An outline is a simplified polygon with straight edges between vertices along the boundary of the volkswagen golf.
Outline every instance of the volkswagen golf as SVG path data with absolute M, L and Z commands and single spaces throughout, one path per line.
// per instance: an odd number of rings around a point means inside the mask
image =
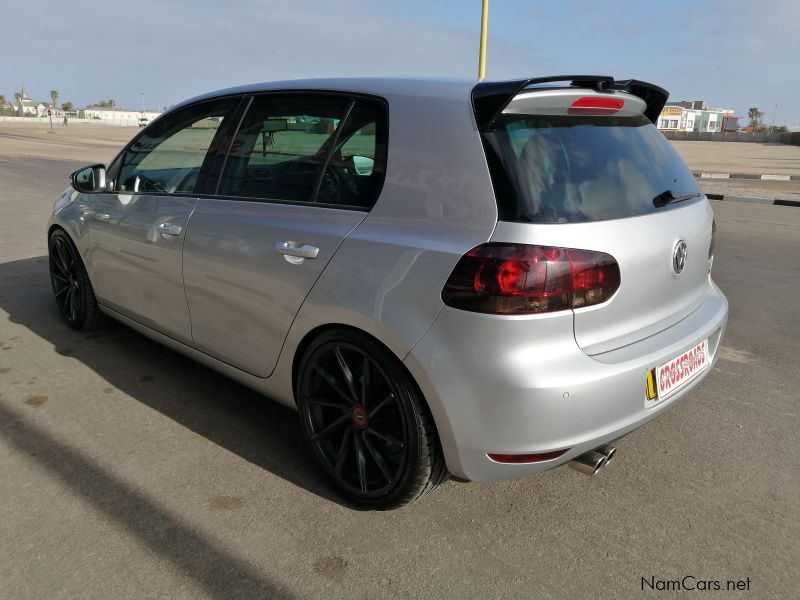
M 653 84 L 604 76 L 557 76 L 497 82 L 384 79 L 325 79 L 258 84 L 213 92 L 184 102 L 144 127 L 108 165 L 91 165 L 72 173 L 70 186 L 57 200 L 48 227 L 50 280 L 57 305 L 67 325 L 86 331 L 110 317 L 298 411 L 304 440 L 321 471 L 347 500 L 363 508 L 390 509 L 416 500 L 449 477 L 488 483 L 531 474 L 567 463 L 592 475 L 611 460 L 616 440 L 666 411 L 699 384 L 714 364 L 727 321 L 727 301 L 711 279 L 714 250 L 714 213 L 689 170 L 653 124 L 667 100 L 667 92 Z

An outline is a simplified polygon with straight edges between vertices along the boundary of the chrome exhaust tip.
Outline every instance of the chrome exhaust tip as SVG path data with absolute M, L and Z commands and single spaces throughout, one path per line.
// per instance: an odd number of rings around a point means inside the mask
M 613 457 L 617 453 L 617 448 L 610 444 L 604 444 L 594 449 L 594 451 L 600 453 L 606 457 L 606 465 L 610 463 Z
M 593 450 L 592 450 L 580 455 L 573 459 L 568 463 L 570 467 L 581 473 L 592 476 L 598 473 L 607 463 L 608 459 L 605 455 Z

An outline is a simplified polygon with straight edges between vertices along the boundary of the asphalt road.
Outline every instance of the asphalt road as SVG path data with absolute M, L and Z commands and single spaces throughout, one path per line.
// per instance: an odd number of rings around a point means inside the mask
M 739 173 L 800 175 L 800 146 L 777 144 L 733 142 L 687 141 L 672 141 L 673 146 L 694 171 L 725 173 Z
M 800 588 L 800 427 L 797 306 L 800 293 L 800 208 L 713 202 L 719 237 L 714 276 L 731 301 L 730 322 L 718 365 L 702 386 L 671 411 L 619 442 L 615 463 L 593 480 L 564 467 L 535 477 L 489 485 L 450 482 L 418 504 L 393 512 L 359 512 L 343 504 L 327 489 L 301 445 L 296 414 L 117 324 L 90 334 L 76 333 L 60 323 L 49 289 L 44 231 L 49 209 L 77 161 L 19 158 L 8 145 L 0 147 L 0 599 L 103 598 L 633 598 L 665 595 L 642 590 L 642 579 L 671 580 L 686 576 L 719 581 L 750 579 L 749 591 L 712 593 L 713 597 L 789 598 Z

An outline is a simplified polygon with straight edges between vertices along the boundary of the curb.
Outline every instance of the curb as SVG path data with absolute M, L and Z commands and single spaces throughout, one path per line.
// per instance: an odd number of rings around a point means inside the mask
M 694 177 L 702 179 L 744 179 L 770 181 L 800 181 L 800 175 L 788 175 L 766 174 L 731 173 L 693 172 Z
M 800 207 L 800 200 L 784 199 L 777 199 L 754 197 L 744 197 L 731 195 L 713 194 L 706 194 L 706 197 L 711 200 L 716 200 L 720 201 L 767 205 L 784 206 Z

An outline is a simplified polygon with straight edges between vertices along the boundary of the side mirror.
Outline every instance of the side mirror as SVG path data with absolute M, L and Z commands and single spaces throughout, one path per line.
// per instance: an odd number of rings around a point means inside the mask
M 72 186 L 75 190 L 84 193 L 94 193 L 106 191 L 106 172 L 105 165 L 101 164 L 95 164 L 80 169 L 71 173 L 70 178 Z
M 374 167 L 374 159 L 365 156 L 357 155 L 353 155 L 352 158 L 353 164 L 357 175 L 366 176 L 372 175 Z

